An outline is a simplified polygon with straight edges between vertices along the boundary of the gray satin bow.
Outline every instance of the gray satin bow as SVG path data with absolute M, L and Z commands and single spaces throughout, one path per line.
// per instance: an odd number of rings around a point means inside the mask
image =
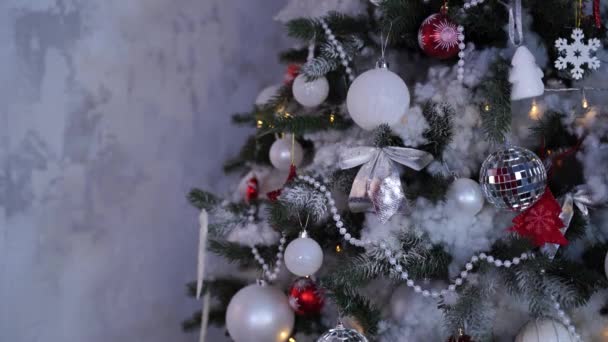
M 585 217 L 589 215 L 589 206 L 593 206 L 595 203 L 591 198 L 591 190 L 586 186 L 577 186 L 572 193 L 568 193 L 561 198 L 562 202 L 562 211 L 559 216 L 564 224 L 564 227 L 560 229 L 561 233 L 565 235 L 566 231 L 567 231 L 574 216 L 574 205 L 578 208 Z M 551 260 L 554 258 L 560 246 L 557 244 L 546 244 L 542 248 L 543 253 Z
M 354 147 L 341 153 L 339 165 L 340 169 L 349 169 L 363 164 L 357 174 L 352 186 L 348 201 L 350 210 L 354 212 L 364 212 L 372 208 L 377 215 L 381 222 L 386 222 L 398 211 L 405 197 L 397 167 L 394 162 L 401 164 L 418 171 L 424 168 L 433 160 L 433 156 L 426 152 L 410 148 L 396 147 L 386 147 L 382 148 L 370 147 Z

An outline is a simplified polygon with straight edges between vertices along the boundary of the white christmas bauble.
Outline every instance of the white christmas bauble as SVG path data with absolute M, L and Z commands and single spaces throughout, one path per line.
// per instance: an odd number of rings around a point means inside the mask
M 293 95 L 297 102 L 306 107 L 314 107 L 319 105 L 325 101 L 329 93 L 329 84 L 326 78 L 322 76 L 311 81 L 307 81 L 305 74 L 300 74 L 295 79 L 292 86 Z
M 484 202 L 484 197 L 479 184 L 473 180 L 466 178 L 459 178 L 452 183 L 449 188 L 447 194 L 448 198 L 454 201 L 460 210 L 472 216 L 476 215 L 483 208 Z
M 288 299 L 285 294 L 275 287 L 267 285 L 252 284 L 239 290 L 232 298 L 227 308 L 226 317 L 226 327 L 232 339 L 236 342 L 283 342 L 288 339 L 292 331 L 295 319 L 293 310 L 289 306 Z
M 290 242 L 285 250 L 284 257 L 285 265 L 289 271 L 298 276 L 308 276 L 314 274 L 321 267 L 323 260 L 323 252 L 319 244 L 313 239 L 306 237 L 300 237 Z
M 270 149 L 269 156 L 272 165 L 276 168 L 280 170 L 289 170 L 292 162 L 292 140 L 291 136 L 279 139 L 278 139 L 273 143 Z M 296 140 L 293 145 L 293 162 L 295 166 L 299 166 L 303 159 L 303 150 L 300 144 Z
M 560 323 L 550 319 L 539 319 L 537 320 L 532 320 L 522 327 L 515 340 L 515 342 L 536 342 L 540 341 L 545 342 L 572 342 L 576 340 L 571 335 L 566 327 Z
M 519 46 L 512 59 L 509 77 L 509 82 L 512 83 L 511 96 L 511 100 L 517 100 L 539 96 L 543 94 L 545 86 L 542 80 L 544 75 L 542 70 L 537 66 L 535 58 L 529 50 L 524 46 Z
M 254 103 L 258 106 L 262 106 L 269 102 L 272 98 L 278 95 L 281 86 L 282 85 L 278 84 L 276 85 L 272 85 L 265 88 L 259 93 Z
M 367 71 L 361 74 L 354 80 L 349 89 L 347 95 L 347 108 L 350 115 L 353 120 L 357 125 L 366 130 L 371 130 L 384 123 L 391 126 L 399 122 L 409 109 L 410 100 L 410 96 L 408 88 L 404 81 L 396 74 L 384 67 L 379 67 Z

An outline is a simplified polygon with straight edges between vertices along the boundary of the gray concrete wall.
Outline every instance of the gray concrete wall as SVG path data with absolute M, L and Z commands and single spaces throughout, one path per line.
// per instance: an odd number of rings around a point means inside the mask
M 229 113 L 248 110 L 261 87 L 280 80 L 282 71 L 276 64 L 276 53 L 284 32 L 271 18 L 281 5 L 281 0 L 248 1 L 228 0 L 4 0 L 0 2 L 0 214 L 0 341 L 23 342 L 196 341 L 196 334 L 182 334 L 179 322 L 194 311 L 196 303 L 184 295 L 184 283 L 195 278 L 197 215 L 183 197 L 192 185 L 220 191 L 226 188 L 222 180 L 221 162 L 240 147 L 245 134 L 229 125 Z

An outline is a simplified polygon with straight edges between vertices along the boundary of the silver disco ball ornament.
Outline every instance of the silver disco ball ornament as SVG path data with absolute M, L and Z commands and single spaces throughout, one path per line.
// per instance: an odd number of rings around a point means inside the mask
M 514 146 L 510 146 L 506 148 L 493 153 L 483 162 L 480 172 L 480 184 L 483 193 L 488 202 L 501 209 L 510 209 L 516 211 L 522 211 L 532 206 L 543 194 L 546 188 L 547 176 L 545 167 L 539 157 L 529 150 L 524 148 Z
M 338 323 L 336 327 L 330 330 L 317 339 L 317 342 L 368 342 L 368 339 L 357 331 L 353 329 L 349 329 L 344 327 L 342 323 Z

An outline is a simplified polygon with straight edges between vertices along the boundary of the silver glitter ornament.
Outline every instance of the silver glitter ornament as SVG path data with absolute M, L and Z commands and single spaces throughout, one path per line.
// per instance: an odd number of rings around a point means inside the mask
M 344 327 L 342 323 L 338 323 L 338 324 L 335 328 L 331 329 L 320 337 L 318 338 L 316 342 L 368 342 L 368 339 L 357 331 L 353 329 L 349 329 Z
M 516 211 L 524 211 L 533 205 L 543 194 L 546 188 L 547 176 L 545 168 L 539 157 L 529 150 L 521 147 L 510 146 L 491 154 L 486 159 L 482 165 L 480 172 L 480 183 L 482 191 L 486 199 L 496 207 L 500 209 L 510 209 Z

